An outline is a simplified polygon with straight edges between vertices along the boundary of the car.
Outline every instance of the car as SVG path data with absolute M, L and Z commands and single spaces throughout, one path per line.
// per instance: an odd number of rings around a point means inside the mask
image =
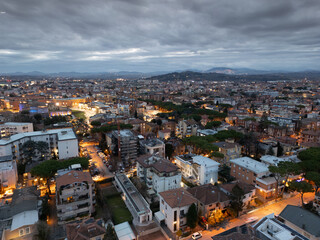
M 192 234 L 192 239 L 199 239 L 203 236 L 202 235 L 200 232 L 196 232 Z

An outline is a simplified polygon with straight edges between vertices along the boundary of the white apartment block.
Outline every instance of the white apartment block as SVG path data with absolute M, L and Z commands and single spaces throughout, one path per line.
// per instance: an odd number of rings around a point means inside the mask
M 56 155 L 60 159 L 64 159 L 78 156 L 78 141 L 76 136 L 72 129 L 73 128 L 65 128 L 63 129 L 55 129 L 44 131 L 39 131 L 22 133 L 16 134 L 6 138 L 0 139 L 0 157 L 5 156 L 12 155 L 13 160 L 19 160 L 23 157 L 22 146 L 24 143 L 30 140 L 37 142 L 38 141 L 42 141 L 48 143 L 49 147 L 49 151 L 48 151 L 51 156 Z
M 73 170 L 62 175 L 57 177 L 56 182 L 56 202 L 58 222 L 59 224 L 63 224 L 66 222 L 74 220 L 77 218 L 89 217 L 94 212 L 95 196 L 95 191 L 94 193 L 95 186 L 93 181 L 89 172 L 85 172 Z
M 169 161 L 161 157 L 157 156 L 151 156 L 147 155 L 149 156 L 144 156 L 137 159 L 137 175 L 141 180 L 145 182 L 149 190 L 148 189 L 149 194 L 158 193 L 172 189 L 180 188 L 181 180 L 181 173 L 178 167 Z
M 0 124 L 0 138 L 6 137 L 9 136 L 16 134 L 21 133 L 33 132 L 33 124 L 31 123 L 12 122 L 11 122 L 7 122 L 3 124 Z
M 186 180 L 194 180 L 196 184 L 201 185 L 211 183 L 213 184 L 217 182 L 218 178 L 218 169 L 220 164 L 217 162 L 209 158 L 200 155 L 190 154 L 186 154 L 184 155 L 176 156 L 175 158 L 175 162 L 177 166 L 181 169 L 182 175 Z
M 4 157 L 0 157 L 0 190 L 3 190 L 16 188 L 16 186 L 18 179 L 17 166 L 15 161 L 13 159 L 12 161 L 12 156 L 2 156 Z
M 186 216 L 191 205 L 193 204 L 197 204 L 197 199 L 192 196 L 189 192 L 182 188 L 178 188 L 160 193 L 160 211 L 155 214 L 156 218 L 159 222 L 164 221 L 168 228 L 173 232 L 177 232 L 181 227 L 186 225 L 187 221 Z

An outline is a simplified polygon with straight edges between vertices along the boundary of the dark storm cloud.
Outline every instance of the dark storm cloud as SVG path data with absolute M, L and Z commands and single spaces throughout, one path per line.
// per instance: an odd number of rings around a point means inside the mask
M 291 69 L 320 68 L 320 2 L 316 0 L 270 0 L 266 1 L 260 0 L 164 0 L 160 1 L 146 0 L 52 0 L 48 1 L 38 0 L 1 0 L 0 5 L 0 71 L 28 71 L 32 70 L 51 71 L 88 71 L 133 70 L 139 71 L 170 70 L 189 68 L 205 69 L 214 66 L 245 67 L 268 69 Z

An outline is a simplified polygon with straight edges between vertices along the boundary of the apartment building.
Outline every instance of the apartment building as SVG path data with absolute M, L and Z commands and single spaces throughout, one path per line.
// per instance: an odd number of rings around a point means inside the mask
M 95 186 L 93 181 L 89 172 L 87 172 L 72 170 L 56 178 L 56 204 L 57 210 L 58 224 L 63 224 L 67 222 L 85 217 L 89 217 L 94 211 L 95 197 Z
M 183 188 L 176 189 L 170 190 L 160 193 L 160 212 L 157 212 L 156 218 L 160 221 L 164 221 L 168 228 L 173 232 L 177 232 L 181 227 L 185 226 L 187 222 L 186 217 L 186 213 L 187 215 L 189 209 L 192 204 L 197 204 L 197 199 L 192 196 L 188 191 Z
M 280 221 L 274 217 L 274 214 L 271 214 L 264 217 L 257 222 L 252 228 L 254 235 L 260 239 L 269 240 L 284 240 L 282 239 L 291 240 L 306 240 L 310 239 L 303 236 L 292 228 Z
M 117 155 L 119 150 L 120 150 L 121 158 L 125 166 L 128 166 L 134 164 L 136 160 L 138 152 L 138 138 L 132 131 L 128 130 L 122 130 L 119 132 L 116 130 L 108 134 L 106 134 L 107 145 L 108 145 L 110 152 L 111 150 L 114 155 Z
M 22 146 L 24 143 L 30 140 L 35 142 L 42 141 L 47 143 L 49 147 L 49 151 L 48 151 L 51 156 L 55 155 L 60 159 L 64 159 L 78 156 L 78 141 L 76 136 L 72 129 L 73 128 L 66 128 L 62 129 L 55 129 L 44 131 L 39 131 L 22 133 L 16 134 L 6 138 L 0 139 L 0 156 L 5 156 L 12 155 L 13 160 L 19 160 L 23 157 Z
M 16 188 L 17 180 L 18 182 L 18 177 L 16 161 L 15 162 L 12 158 L 12 156 L 4 156 L 0 157 L 0 192 L 5 191 L 9 189 L 13 189 Z
M 169 161 L 159 156 L 154 156 L 146 155 L 148 156 L 143 156 L 137 159 L 137 175 L 141 180 L 145 182 L 149 190 L 148 189 L 149 194 L 155 193 L 159 193 L 167 190 L 179 188 L 181 183 L 181 173 L 179 168 L 175 165 Z
M 164 142 L 159 139 L 145 139 L 147 140 L 143 140 L 139 141 L 140 145 L 140 150 L 142 154 L 152 154 L 150 155 L 157 154 L 164 158 L 165 156 L 165 146 Z
M 319 238 L 320 221 L 320 217 L 317 215 L 307 210 L 300 207 L 291 205 L 287 205 L 282 211 L 279 215 L 279 220 L 281 220 L 284 224 L 300 234 L 301 235 L 307 239 L 312 240 L 318 240 Z
M 175 157 L 175 162 L 177 166 L 181 169 L 182 175 L 186 180 L 191 181 L 198 185 L 202 185 L 205 184 L 210 183 L 214 184 L 218 179 L 218 168 L 220 164 L 217 162 L 209 158 L 200 155 L 192 154 L 186 154 L 184 155 L 180 155 Z
M 7 122 L 3 124 L 0 124 L 0 138 L 7 137 L 16 134 L 20 133 L 33 132 L 33 124 L 31 123 L 12 122 L 11 122 Z
M 196 136 L 197 135 L 198 125 L 196 121 L 192 119 L 188 119 L 190 120 L 183 120 L 179 121 L 176 127 L 176 136 L 180 138 L 188 137 L 192 136 Z
M 226 142 L 222 142 L 212 143 L 219 148 L 219 152 L 223 154 L 224 156 L 224 157 L 221 163 L 224 164 L 230 165 L 230 159 L 233 159 L 241 157 L 241 145 L 238 144 L 233 142 L 234 141 L 224 141 Z
M 244 182 L 248 184 L 252 184 L 254 186 L 258 189 L 256 195 L 262 200 L 267 200 L 273 198 L 275 193 L 276 187 L 276 180 L 272 177 L 270 175 L 267 164 L 260 162 L 248 157 L 239 158 L 230 160 L 231 166 L 231 176 L 235 177 L 236 179 Z M 281 185 L 280 184 L 279 189 L 285 186 Z

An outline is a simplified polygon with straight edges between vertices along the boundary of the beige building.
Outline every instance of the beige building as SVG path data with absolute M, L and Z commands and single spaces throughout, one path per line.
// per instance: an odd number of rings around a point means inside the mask
M 62 224 L 76 219 L 80 219 L 84 217 L 89 217 L 94 212 L 95 196 L 95 191 L 94 193 L 95 186 L 89 172 L 85 172 L 73 170 L 69 172 L 57 177 L 56 182 L 56 204 L 57 208 L 58 224 Z

